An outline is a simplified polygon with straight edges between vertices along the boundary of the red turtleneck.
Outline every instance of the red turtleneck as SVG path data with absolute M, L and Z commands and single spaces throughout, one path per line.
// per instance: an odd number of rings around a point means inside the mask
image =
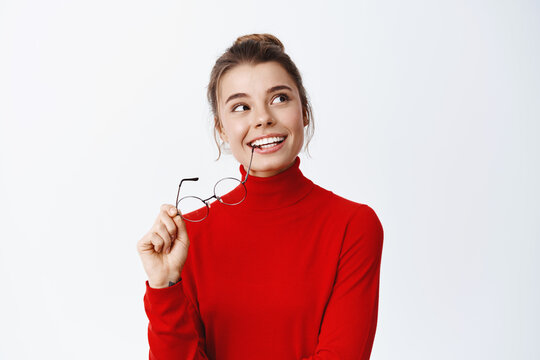
M 368 206 L 347 200 L 314 184 L 300 172 L 298 156 L 293 166 L 278 175 L 265 178 L 249 176 L 246 183 L 247 197 L 240 205 L 228 206 L 214 201 L 207 219 L 199 223 L 187 223 L 190 246 L 180 282 L 162 290 L 150 288 L 147 281 L 144 302 L 149 321 L 148 334 L 151 359 L 267 359 L 278 360 L 369 359 L 377 324 L 380 266 L 384 231 L 375 212 Z M 240 165 L 241 176 L 245 176 L 245 169 Z

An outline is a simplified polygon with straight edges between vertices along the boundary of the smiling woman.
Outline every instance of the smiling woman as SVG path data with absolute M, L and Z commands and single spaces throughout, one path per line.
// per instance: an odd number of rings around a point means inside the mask
M 151 359 L 369 359 L 377 325 L 380 269 L 383 240 L 383 228 L 375 212 L 367 205 L 345 199 L 315 184 L 301 173 L 298 154 L 314 133 L 312 114 L 299 71 L 284 50 L 283 44 L 274 36 L 267 34 L 253 34 L 240 37 L 216 62 L 210 78 L 208 97 L 214 116 L 215 138 L 219 148 L 227 143 L 238 163 L 242 184 L 212 203 L 212 211 L 200 222 L 185 222 L 191 213 L 183 214 L 173 205 L 164 204 L 152 228 L 136 245 L 148 278 L 144 303 L 149 320 L 148 335 Z M 234 198 L 240 192 L 242 201 L 231 206 L 221 198 Z
M 258 64 L 241 64 L 230 70 L 221 78 L 218 105 L 218 113 L 217 120 L 219 135 L 224 143 L 228 143 L 235 158 L 247 167 L 251 152 L 251 146 L 257 146 L 255 153 L 266 156 L 256 156 L 250 173 L 255 176 L 267 177 L 275 175 L 291 167 L 304 142 L 304 127 L 308 125 L 308 120 L 303 115 L 303 110 L 299 92 L 292 78 L 279 63 L 273 61 Z

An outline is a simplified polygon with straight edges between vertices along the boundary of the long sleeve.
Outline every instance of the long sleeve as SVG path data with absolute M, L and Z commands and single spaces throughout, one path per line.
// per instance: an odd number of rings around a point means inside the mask
M 204 329 L 198 312 L 183 290 L 183 280 L 172 286 L 161 289 L 152 289 L 146 280 L 146 292 L 144 298 L 145 310 L 149 320 L 148 333 L 148 338 L 150 349 L 149 360 L 170 360 L 174 359 L 193 360 L 208 359 L 205 350 L 205 344 Z
M 377 326 L 380 269 L 383 241 L 383 228 L 375 212 L 367 205 L 343 198 L 315 184 L 300 173 L 298 156 L 294 165 L 274 176 L 264 177 L 250 176 L 245 184 L 248 195 L 241 204 L 232 207 L 215 200 L 205 221 L 185 224 L 190 240 L 190 249 L 182 271 L 182 281 L 168 288 L 153 289 L 146 285 L 145 308 L 149 320 L 148 333 L 151 360 L 248 360 L 369 360 Z M 241 179 L 247 175 L 241 164 Z
M 371 352 L 377 325 L 379 290 L 380 267 L 383 241 L 383 228 L 376 214 L 369 206 L 365 205 L 355 212 L 347 228 L 341 251 L 337 273 L 332 293 L 325 311 L 314 355 L 302 360 L 329 360 L 333 359 L 346 360 L 369 360 Z

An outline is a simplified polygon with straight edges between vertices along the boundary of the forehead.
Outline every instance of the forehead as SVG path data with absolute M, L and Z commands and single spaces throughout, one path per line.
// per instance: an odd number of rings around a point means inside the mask
M 229 95 L 237 93 L 246 93 L 255 96 L 261 94 L 265 94 L 266 90 L 277 85 L 287 85 L 297 92 L 297 89 L 294 81 L 284 68 L 278 62 L 266 62 L 254 65 L 250 64 L 242 64 L 235 67 L 225 73 L 220 80 L 219 90 L 221 101 L 224 101 Z

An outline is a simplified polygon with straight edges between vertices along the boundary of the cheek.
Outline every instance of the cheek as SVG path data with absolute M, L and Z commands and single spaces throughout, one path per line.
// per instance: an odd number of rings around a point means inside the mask
M 242 141 L 245 135 L 245 131 L 241 125 L 239 124 L 234 124 L 234 122 L 229 122 L 223 127 L 224 131 L 227 136 L 231 146 L 236 146 L 238 142 Z
M 301 108 L 299 109 L 291 109 L 291 111 L 286 118 L 287 118 L 288 126 L 289 128 L 294 129 L 295 132 L 301 132 L 303 133 L 304 124 L 302 110 Z

